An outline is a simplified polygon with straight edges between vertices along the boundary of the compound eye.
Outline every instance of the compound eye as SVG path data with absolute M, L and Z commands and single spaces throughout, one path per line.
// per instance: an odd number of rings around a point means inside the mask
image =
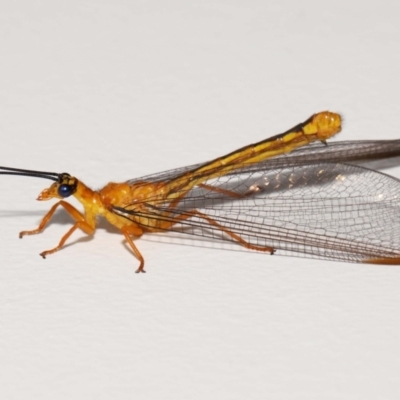
M 71 185 L 65 184 L 61 184 L 58 189 L 58 193 L 61 197 L 65 198 L 68 197 L 73 194 L 74 190 L 74 189 Z

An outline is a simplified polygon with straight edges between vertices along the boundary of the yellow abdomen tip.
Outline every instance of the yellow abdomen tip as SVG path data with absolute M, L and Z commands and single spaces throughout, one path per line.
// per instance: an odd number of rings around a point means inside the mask
M 314 125 L 315 132 L 320 140 L 324 140 L 328 139 L 341 131 L 341 124 L 342 120 L 339 114 L 327 111 L 326 111 L 315 114 L 312 118 L 312 121 L 310 125 Z

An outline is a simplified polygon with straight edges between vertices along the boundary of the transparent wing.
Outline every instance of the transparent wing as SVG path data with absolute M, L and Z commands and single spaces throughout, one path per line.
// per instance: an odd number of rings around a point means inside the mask
M 241 172 L 249 172 L 257 170 L 272 170 L 277 168 L 288 167 L 303 164 L 307 164 L 324 162 L 341 163 L 350 163 L 356 165 L 366 166 L 375 169 L 381 169 L 397 165 L 400 165 L 400 140 L 370 140 L 368 141 L 349 141 L 329 142 L 328 145 L 318 142 L 311 143 L 307 146 L 299 148 L 289 153 L 276 156 L 259 163 L 247 165 L 243 165 Z M 134 184 L 140 181 L 151 182 L 165 182 L 173 180 L 208 163 L 206 162 L 169 170 L 167 171 L 129 180 L 128 183 Z
M 337 163 L 322 163 L 307 165 L 296 162 L 296 166 L 289 166 L 273 169 L 267 162 L 267 168 L 255 170 L 244 166 L 240 171 L 205 182 L 206 187 L 195 187 L 182 198 L 178 205 L 171 208 L 170 201 L 147 198 L 140 213 L 130 206 L 126 208 L 114 208 L 115 213 L 136 222 L 138 217 L 142 217 L 142 226 L 146 228 L 147 223 L 154 219 L 175 221 L 186 218 L 167 229 L 217 240 L 236 241 L 205 219 L 191 212 L 197 210 L 252 245 L 273 247 L 277 254 L 283 254 L 359 262 L 383 259 L 393 259 L 395 264 L 400 260 L 400 180 L 372 170 L 356 166 Z M 335 146 L 321 147 L 321 154 L 332 154 L 325 149 Z M 291 154 L 300 156 L 308 152 L 296 151 Z
M 382 169 L 398 165 L 400 164 L 400 140 L 382 140 L 378 141 L 372 140 L 366 141 L 348 141 L 330 142 L 326 145 L 316 142 L 304 147 L 297 149 L 291 153 L 284 154 L 265 161 L 266 165 L 275 168 L 285 166 L 323 162 L 346 163 L 363 166 L 374 169 Z

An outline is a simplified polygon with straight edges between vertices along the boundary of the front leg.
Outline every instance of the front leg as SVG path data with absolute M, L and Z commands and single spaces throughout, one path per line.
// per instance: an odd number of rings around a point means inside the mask
M 32 230 L 28 231 L 24 231 L 20 232 L 19 237 L 21 238 L 26 235 L 31 235 L 41 233 L 44 229 L 54 214 L 57 207 L 62 206 L 72 217 L 76 222 L 72 228 L 63 236 L 58 245 L 53 249 L 42 252 L 40 255 L 44 258 L 49 254 L 51 254 L 61 249 L 71 234 L 78 228 L 85 232 L 86 234 L 91 235 L 95 232 L 95 227 L 90 225 L 86 220 L 84 216 L 74 207 L 70 204 L 62 200 L 57 203 L 53 205 L 49 211 L 43 218 L 37 229 Z

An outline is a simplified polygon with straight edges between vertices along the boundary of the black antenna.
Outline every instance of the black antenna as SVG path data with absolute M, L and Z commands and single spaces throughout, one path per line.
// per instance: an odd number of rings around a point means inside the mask
M 51 172 L 38 171 L 22 169 L 15 168 L 3 167 L 0 166 L 0 174 L 8 175 L 12 175 L 27 176 L 43 178 L 48 179 L 55 181 L 60 181 L 61 179 L 62 174 L 55 173 Z

